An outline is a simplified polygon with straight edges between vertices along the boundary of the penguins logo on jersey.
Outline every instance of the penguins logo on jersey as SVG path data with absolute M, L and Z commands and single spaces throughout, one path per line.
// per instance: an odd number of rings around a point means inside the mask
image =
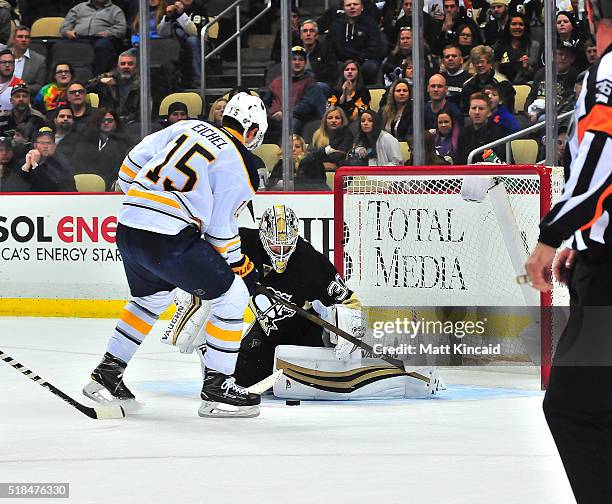
M 272 330 L 278 330 L 277 322 L 286 318 L 291 317 L 295 314 L 295 310 L 290 309 L 283 305 L 272 301 L 266 294 L 257 294 L 251 299 L 252 309 L 264 333 L 268 336 Z M 272 288 L 266 287 L 287 301 L 291 301 L 292 296 Z

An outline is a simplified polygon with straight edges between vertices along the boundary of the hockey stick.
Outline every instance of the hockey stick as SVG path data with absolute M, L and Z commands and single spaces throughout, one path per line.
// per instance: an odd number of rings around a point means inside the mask
M 247 388 L 248 392 L 260 395 L 262 394 L 272 387 L 280 379 L 283 372 L 281 368 L 269 376 Z
M 371 346 L 321 318 L 284 299 L 262 285 L 258 285 L 257 292 L 266 295 L 277 302 L 294 311 L 301 316 L 327 330 L 340 336 L 369 353 L 377 357 L 399 369 L 407 375 L 419 380 L 429 383 L 431 382 L 430 378 L 419 373 L 413 372 L 408 372 L 403 362 L 399 359 L 383 354 L 377 354 Z
M 0 359 L 7 363 L 17 370 L 69 404 L 84 414 L 93 419 L 117 419 L 125 417 L 125 413 L 123 409 L 120 405 L 107 405 L 97 406 L 93 408 L 88 407 L 78 402 L 28 369 L 1 350 L 0 351 Z

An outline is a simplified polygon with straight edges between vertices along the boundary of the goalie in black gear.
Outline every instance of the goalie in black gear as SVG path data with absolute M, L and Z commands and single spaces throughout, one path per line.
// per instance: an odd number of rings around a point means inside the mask
M 298 235 L 298 219 L 292 209 L 282 205 L 277 205 L 266 210 L 261 219 L 259 230 L 241 228 L 240 233 L 243 246 L 263 276 L 260 280 L 261 284 L 292 303 L 310 310 L 322 318 L 329 319 L 329 309 L 338 305 L 355 312 L 359 317 L 361 306 L 355 294 L 348 288 L 332 263 L 309 243 Z M 319 326 L 272 300 L 264 294 L 257 294 L 252 297 L 249 305 L 255 317 L 254 322 L 241 344 L 236 370 L 236 379 L 242 386 L 248 386 L 268 376 L 273 368 L 275 348 L 279 345 L 294 345 L 306 347 L 322 347 L 330 341 Z M 347 341 L 341 338 L 336 344 L 336 354 L 339 359 L 346 358 L 355 347 Z M 336 324 L 334 319 L 329 322 Z
M 273 387 L 275 395 L 282 397 L 329 399 L 356 399 L 364 397 L 408 397 L 431 395 L 430 389 L 425 382 L 413 383 L 401 371 L 389 367 L 378 359 L 362 359 L 361 350 L 343 338 L 323 331 L 320 327 L 263 294 L 258 293 L 251 298 L 249 305 L 254 315 L 254 320 L 241 343 L 235 374 L 236 380 L 241 386 L 247 387 L 269 376 L 274 369 L 283 369 L 285 377 Z M 281 204 L 266 210 L 261 219 L 259 230 L 244 228 L 239 230 L 243 250 L 251 259 L 261 274 L 260 281 L 265 287 L 294 304 L 305 308 L 334 325 L 360 338 L 363 334 L 364 324 L 360 303 L 354 292 L 349 289 L 332 263 L 298 234 L 298 219 L 291 209 Z M 193 317 L 194 307 L 190 300 L 179 295 L 177 299 L 177 313 L 162 340 L 168 343 L 183 339 L 193 341 L 199 352 L 205 351 L 204 340 L 192 337 L 205 324 L 205 320 Z M 308 378 L 316 375 L 316 381 Z

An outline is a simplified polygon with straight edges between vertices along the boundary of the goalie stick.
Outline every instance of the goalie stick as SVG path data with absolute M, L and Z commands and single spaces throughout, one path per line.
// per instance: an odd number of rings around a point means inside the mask
M 369 353 L 377 357 L 399 369 L 409 376 L 419 380 L 431 383 L 431 379 L 428 377 L 419 373 L 407 371 L 402 360 L 383 354 L 377 354 L 371 346 L 339 328 L 289 301 L 284 299 L 262 285 L 257 285 L 257 292 L 266 295 L 277 302 L 294 311 L 301 316 L 325 329 L 332 332 L 345 339 Z
M 1 350 L 0 351 L 0 359 L 7 363 L 17 370 L 72 406 L 82 413 L 93 419 L 117 419 L 125 417 L 125 413 L 123 409 L 120 405 L 107 405 L 97 406 L 93 408 L 84 405 L 78 402 L 30 370 L 26 368 L 20 363 Z
M 276 382 L 280 379 L 283 372 L 281 368 L 267 377 L 260 381 L 246 388 L 248 392 L 260 395 L 262 394 L 274 386 Z

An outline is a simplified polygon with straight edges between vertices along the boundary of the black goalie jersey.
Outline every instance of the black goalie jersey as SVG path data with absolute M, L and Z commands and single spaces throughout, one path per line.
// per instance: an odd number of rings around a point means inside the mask
M 291 302 L 301 307 L 308 307 L 310 302 L 317 300 L 327 306 L 343 303 L 353 295 L 331 262 L 308 242 L 299 237 L 296 248 L 289 260 L 285 271 L 279 274 L 272 268 L 270 259 L 259 238 L 259 231 L 255 229 L 240 228 L 242 252 L 252 260 L 260 273 L 260 283 Z M 275 302 L 264 294 L 258 294 L 252 298 L 251 305 L 256 317 L 255 323 L 242 342 L 236 372 L 237 381 L 243 386 L 247 386 L 269 375 L 272 370 L 274 349 L 279 344 L 285 344 L 307 346 L 322 346 L 322 331 L 321 327 L 305 319 L 289 309 Z

